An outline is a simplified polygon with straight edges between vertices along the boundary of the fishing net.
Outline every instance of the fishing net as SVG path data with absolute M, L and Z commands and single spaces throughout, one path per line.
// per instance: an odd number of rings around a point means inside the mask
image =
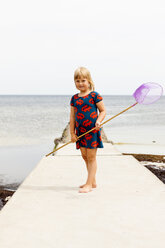
M 148 82 L 148 83 L 143 84 L 138 88 L 136 90 L 133 95 L 133 96 L 136 100 L 138 103 L 148 105 L 146 104 L 150 104 L 156 101 L 160 98 L 163 93 L 163 89 L 162 86 L 157 83 Z

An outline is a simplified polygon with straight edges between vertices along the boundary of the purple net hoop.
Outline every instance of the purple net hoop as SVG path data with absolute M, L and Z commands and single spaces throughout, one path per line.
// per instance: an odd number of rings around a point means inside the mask
M 138 103 L 148 105 L 146 104 L 150 104 L 156 101 L 160 98 L 163 93 L 163 89 L 162 86 L 156 83 L 149 82 L 144 84 L 143 84 L 138 88 L 136 90 L 133 95 L 133 96 Z

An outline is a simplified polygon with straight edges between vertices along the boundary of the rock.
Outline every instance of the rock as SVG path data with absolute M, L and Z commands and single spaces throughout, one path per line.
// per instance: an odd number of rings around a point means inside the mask
M 146 161 L 157 162 L 161 162 L 165 163 L 165 159 L 164 155 L 160 155 L 148 154 L 142 154 L 126 153 L 121 153 L 124 155 L 131 155 L 135 157 L 138 161 Z
M 15 191 L 11 190 L 7 190 L 2 186 L 0 186 L 0 211 L 3 207 L 12 196 L 13 195 Z
M 70 141 L 71 140 L 70 131 L 70 123 L 69 121 L 67 125 L 63 131 L 62 136 L 58 138 L 57 137 L 54 141 L 55 146 L 54 149 L 55 150 L 59 143 L 66 143 Z M 102 139 L 104 143 L 109 143 L 113 144 L 113 141 L 108 140 L 108 139 L 104 131 L 103 127 L 102 126 L 101 135 Z
M 165 183 L 165 168 L 158 167 L 154 165 L 143 165 L 147 168 L 153 173 L 164 183 Z
M 155 175 L 164 183 L 165 183 L 165 165 L 161 163 L 165 163 L 165 159 L 164 155 L 145 154 L 139 154 L 125 153 L 121 153 L 124 155 L 131 155 L 136 159 L 144 166 L 148 169 Z M 151 161 L 151 163 L 155 162 L 155 164 L 149 164 Z M 157 162 L 157 166 L 156 164 Z
M 6 201 L 7 201 L 12 197 L 10 196 L 9 196 L 4 199 Z
M 1 198 L 0 200 L 0 210 L 1 210 L 3 206 L 3 202 Z

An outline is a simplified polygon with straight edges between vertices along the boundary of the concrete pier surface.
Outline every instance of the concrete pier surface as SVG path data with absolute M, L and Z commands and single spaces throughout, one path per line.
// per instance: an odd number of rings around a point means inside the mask
M 132 156 L 123 155 L 114 148 L 112 144 L 108 143 L 104 143 L 104 148 L 97 149 L 97 170 L 96 179 L 98 187 L 87 193 L 79 193 L 79 185 L 86 183 L 87 172 L 85 163 L 81 156 L 80 150 L 76 150 L 74 142 L 56 152 L 55 156 L 43 157 L 23 182 L 0 212 L 0 248 L 7 248 L 103 248 L 163 248 L 165 244 L 165 188 L 163 183 L 153 174 L 148 169 L 144 167 Z

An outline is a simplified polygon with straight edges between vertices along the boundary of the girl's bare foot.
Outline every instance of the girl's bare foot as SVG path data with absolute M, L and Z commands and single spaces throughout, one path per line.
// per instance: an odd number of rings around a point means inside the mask
M 92 188 L 96 188 L 97 187 L 96 183 L 92 183 Z M 82 184 L 84 185 L 82 185 L 78 187 L 82 188 L 87 184 Z
M 87 193 L 91 191 L 92 191 L 92 185 L 87 185 L 87 183 L 84 187 L 79 190 L 79 193 Z

